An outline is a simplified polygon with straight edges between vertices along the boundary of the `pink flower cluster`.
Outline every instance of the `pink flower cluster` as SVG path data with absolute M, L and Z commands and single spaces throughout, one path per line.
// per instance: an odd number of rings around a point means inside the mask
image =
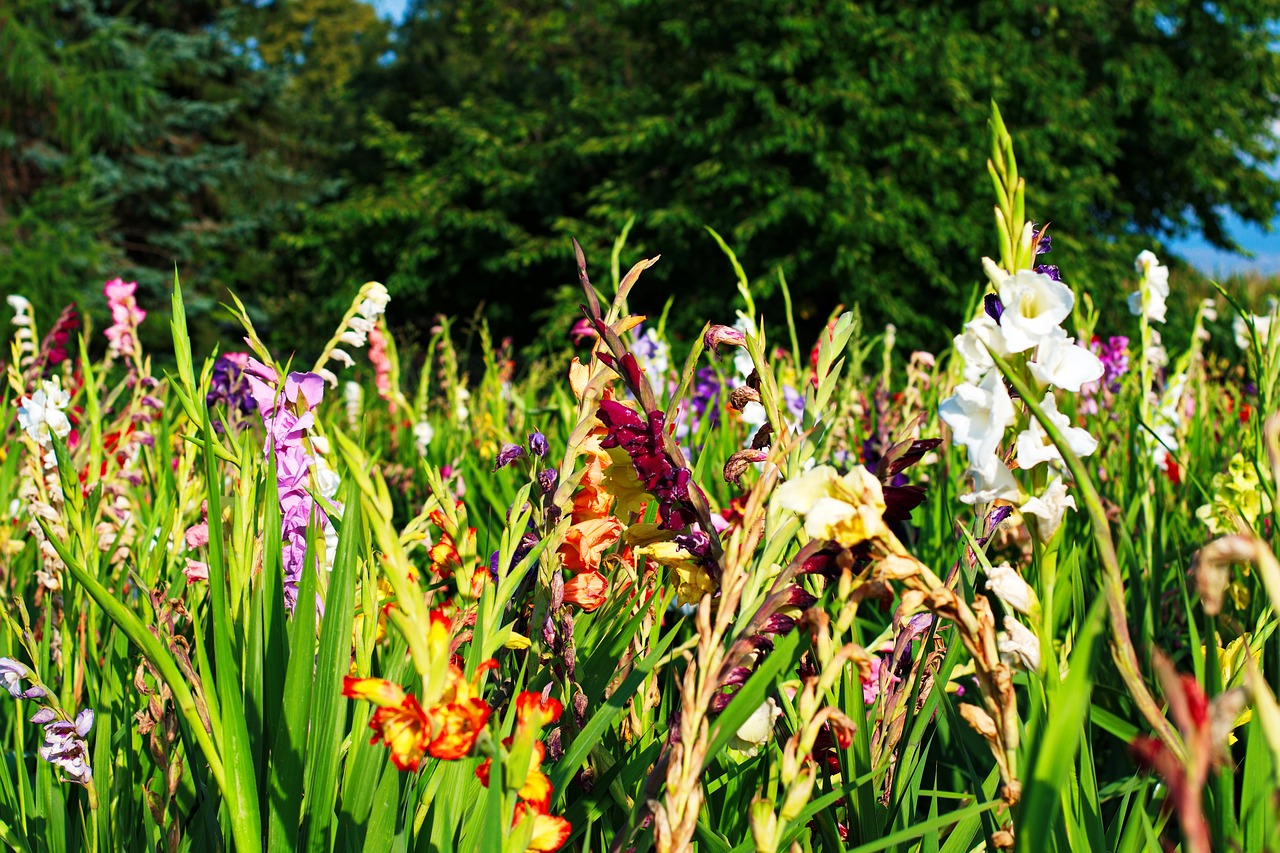
M 379 325 L 374 325 L 369 332 L 369 358 L 376 370 L 375 381 L 377 390 L 380 398 L 391 403 L 391 371 L 392 367 L 389 355 L 386 337 Z
M 132 358 L 141 355 L 141 348 L 136 336 L 137 328 L 146 316 L 146 312 L 138 306 L 136 299 L 137 282 L 124 282 L 120 277 L 104 283 L 104 291 L 112 316 L 112 325 L 106 329 L 105 334 L 109 341 L 109 351 L 112 356 L 123 358 Z
M 324 379 L 313 373 L 292 372 L 286 377 L 282 389 L 276 370 L 250 357 L 244 372 L 268 431 L 269 439 L 266 451 L 276 453 L 278 495 L 282 518 L 284 594 L 287 609 L 292 612 L 296 604 L 298 586 L 305 568 L 307 530 L 313 516 L 323 532 L 328 525 L 328 518 L 320 507 L 316 505 L 307 488 L 309 474 L 313 461 L 305 442 L 308 428 L 314 423 L 313 410 L 323 397 Z M 313 562 L 322 563 L 322 553 L 313 557 Z M 316 542 L 323 548 L 322 535 Z

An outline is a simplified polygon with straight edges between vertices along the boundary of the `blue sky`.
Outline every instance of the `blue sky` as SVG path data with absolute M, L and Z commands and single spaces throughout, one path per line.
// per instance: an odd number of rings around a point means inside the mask
M 1243 248 L 1254 255 L 1252 259 L 1214 249 L 1199 236 L 1169 242 L 1172 249 L 1206 274 L 1223 277 L 1229 273 L 1253 271 L 1268 275 L 1280 275 L 1280 217 L 1273 224 L 1275 230 L 1269 235 L 1256 226 L 1248 226 L 1233 217 L 1228 220 L 1230 232 Z M 370 0 L 381 16 L 397 22 L 403 17 L 408 0 Z M 1280 167 L 1276 174 L 1280 180 Z

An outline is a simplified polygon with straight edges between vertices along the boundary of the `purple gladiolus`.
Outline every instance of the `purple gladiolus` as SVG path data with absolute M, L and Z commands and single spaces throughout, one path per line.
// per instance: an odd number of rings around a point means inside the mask
M 282 556 L 284 571 L 284 595 L 287 608 L 291 613 L 296 604 L 297 590 L 305 565 L 307 530 L 314 515 L 322 532 L 328 525 L 328 517 L 312 499 L 307 487 L 312 461 L 304 442 L 308 429 L 314 422 L 312 411 L 323 397 L 324 380 L 316 374 L 295 372 L 288 375 L 281 390 L 275 369 L 249 358 L 245 370 L 253 399 L 257 404 L 269 434 L 267 453 L 274 451 L 276 457 L 278 496 L 282 517 Z
M 92 772 L 88 762 L 89 749 L 85 738 L 92 728 L 94 721 L 94 712 L 90 709 L 83 709 L 73 721 L 57 720 L 44 724 L 46 740 L 39 750 L 40 757 L 63 771 L 68 781 L 86 785 L 92 780 Z
M 1103 363 L 1103 374 L 1098 380 L 1084 384 L 1081 389 L 1081 411 L 1095 415 L 1098 411 L 1097 397 L 1104 391 L 1115 395 L 1120 389 L 1120 380 L 1129 370 L 1128 338 L 1124 336 L 1110 336 L 1105 342 L 1096 336 L 1088 347 Z
M 497 455 L 495 463 L 495 471 L 505 467 L 525 455 L 525 451 L 523 447 L 513 444 L 504 444 Z
M 549 444 L 545 435 L 540 432 L 534 432 L 529 437 L 528 443 L 530 452 L 538 458 L 545 458 L 549 451 Z
M 230 416 L 231 425 L 236 429 L 246 424 L 242 416 L 252 414 L 256 406 L 251 387 L 245 372 L 250 357 L 247 353 L 233 352 L 222 355 L 216 360 L 211 374 L 210 389 L 206 396 L 206 404 L 212 408 L 220 402 L 225 405 Z M 215 419 L 214 426 L 217 431 L 223 432 L 225 427 L 221 419 Z

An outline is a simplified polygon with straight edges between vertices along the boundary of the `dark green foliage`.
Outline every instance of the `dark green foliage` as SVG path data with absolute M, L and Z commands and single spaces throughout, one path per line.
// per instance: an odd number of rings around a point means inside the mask
M 691 317 L 723 320 L 733 281 L 704 224 L 725 235 L 765 293 L 777 293 L 775 267 L 787 272 L 803 319 L 820 322 L 835 301 L 860 302 L 873 323 L 895 321 L 914 342 L 932 342 L 960 316 L 988 239 L 985 122 L 994 97 L 1017 133 L 1024 171 L 1037 177 L 1031 213 L 1054 222 L 1055 259 L 1096 292 L 1121 291 L 1116 275 L 1143 244 L 1202 222 L 1208 238 L 1227 244 L 1220 217 L 1227 208 L 1260 223 L 1272 219 L 1280 191 L 1254 164 L 1269 159 L 1265 135 L 1280 88 L 1280 62 L 1264 22 L 1280 17 L 1278 2 L 1237 3 L 1231 11 L 1198 4 L 1040 3 L 725 3 L 645 0 L 629 3 L 432 2 L 416 4 L 398 35 L 397 57 L 369 92 L 370 111 L 360 156 L 350 163 L 351 186 L 339 202 L 311 212 L 296 242 L 317 282 L 383 277 L 410 313 L 466 313 L 486 299 L 500 323 L 518 325 L 565 276 L 570 233 L 599 257 L 632 214 L 638 217 L 626 259 L 662 252 L 645 308 L 658 312 L 667 294 L 679 294 Z
M 715 228 L 738 253 L 768 312 L 778 307 L 777 269 L 786 273 L 806 337 L 837 302 L 860 303 L 871 326 L 893 321 L 907 344 L 936 346 L 962 313 L 990 239 L 985 121 L 994 97 L 1017 136 L 1024 173 L 1036 176 L 1029 212 L 1053 223 L 1054 260 L 1096 294 L 1124 294 L 1121 276 L 1139 247 L 1198 227 L 1223 246 L 1226 211 L 1263 224 L 1275 217 L 1280 188 L 1263 173 L 1280 89 L 1280 54 L 1273 50 L 1280 0 L 1220 4 L 1084 2 L 783 2 L 446 0 L 414 3 L 395 29 L 358 0 L 142 4 L 13 0 L 0 16 L 0 243 L 8 289 L 36 297 L 45 313 L 117 274 L 143 281 L 143 303 L 157 304 L 176 263 L 192 286 L 190 308 L 199 345 L 218 330 L 201 320 L 232 287 L 263 310 L 263 331 L 302 350 L 324 334 L 314 309 L 341 310 L 359 282 L 383 279 L 396 298 L 394 322 L 403 332 L 425 332 L 436 313 L 470 315 L 481 303 L 500 334 L 560 339 L 576 311 L 569 235 L 601 258 L 632 215 L 637 219 L 622 263 L 662 252 L 638 308 L 656 315 L 672 294 L 684 302 L 679 322 L 726 321 L 734 278 L 703 226 Z

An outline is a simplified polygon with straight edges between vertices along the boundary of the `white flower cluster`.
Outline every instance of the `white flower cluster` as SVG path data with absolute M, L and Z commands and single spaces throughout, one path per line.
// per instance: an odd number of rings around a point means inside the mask
M 964 333 L 955 339 L 955 348 L 964 360 L 964 383 L 938 407 L 941 419 L 951 428 L 954 440 L 967 448 L 974 493 L 960 498 L 967 503 L 983 505 L 1002 499 L 1019 505 L 1024 515 L 1032 516 L 1042 538 L 1047 539 L 1057 529 L 1068 507 L 1075 508 L 1074 499 L 1068 496 L 1060 473 L 1055 473 L 1042 495 L 1024 495 L 999 451 L 1007 430 L 1021 420 L 991 353 L 1025 368 L 1041 397 L 1040 406 L 1066 437 L 1070 447 L 1079 457 L 1093 454 L 1098 442 L 1087 431 L 1072 426 L 1068 416 L 1058 411 L 1054 388 L 1077 393 L 1083 384 L 1100 379 L 1104 368 L 1099 358 L 1070 338 L 1061 326 L 1073 309 L 1074 297 L 1069 287 L 1045 274 L 1023 269 L 1011 275 L 984 257 L 984 267 L 1000 301 L 1000 310 L 983 314 L 966 325 Z M 1061 469 L 1063 458 L 1038 421 L 1031 419 L 1018 433 L 1014 443 L 1018 468 L 1028 470 L 1042 463 Z
M 36 345 L 33 320 L 31 314 L 32 306 L 29 300 L 20 295 L 13 294 L 6 296 L 6 301 L 15 312 L 11 322 L 17 329 L 14 336 L 16 347 L 21 364 L 26 365 L 36 354 Z
M 51 435 L 65 440 L 71 430 L 71 424 L 65 412 L 70 403 L 70 396 L 61 387 L 60 378 L 56 375 L 52 379 L 44 380 L 33 394 L 20 397 L 17 402 L 17 413 L 20 427 L 43 449 L 47 451 L 44 457 L 44 466 L 51 468 L 56 467 L 56 459 L 53 453 Z
M 1259 345 L 1264 351 L 1268 346 L 1272 322 L 1276 315 L 1278 306 L 1274 296 L 1268 296 L 1266 302 L 1266 313 L 1262 315 L 1251 315 L 1253 329 L 1257 336 Z M 1233 319 L 1233 333 L 1235 342 L 1240 349 L 1247 350 L 1252 347 L 1252 336 L 1250 332 L 1250 324 L 1243 315 L 1237 314 Z
M 358 349 L 367 345 L 369 333 L 375 328 L 378 318 L 383 315 L 390 300 L 390 296 L 385 286 L 378 282 L 368 282 L 361 289 L 357 297 L 358 302 L 354 314 L 346 321 L 335 341 L 333 341 L 325 356 L 339 362 L 345 367 L 351 367 L 355 361 L 348 352 L 336 345 L 341 344 Z M 337 378 L 331 371 L 322 368 L 315 371 L 320 375 L 333 387 L 337 387 Z
M 1138 290 L 1129 295 L 1127 304 L 1132 315 L 1145 318 L 1145 323 L 1165 323 L 1169 289 L 1169 269 L 1162 265 L 1152 251 L 1144 250 L 1138 256 L 1135 262 L 1135 269 L 1141 276 Z M 1169 364 L 1167 350 L 1163 347 L 1160 332 L 1148 325 L 1147 338 L 1144 342 L 1144 359 L 1153 367 L 1162 368 Z

